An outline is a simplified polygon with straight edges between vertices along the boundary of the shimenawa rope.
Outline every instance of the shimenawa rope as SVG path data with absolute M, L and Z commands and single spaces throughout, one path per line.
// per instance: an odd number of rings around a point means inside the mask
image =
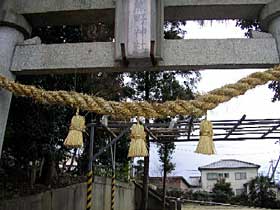
M 110 115 L 120 119 L 128 119 L 132 117 L 139 116 L 150 118 L 163 118 L 168 116 L 185 115 L 190 115 L 199 117 L 205 114 L 207 110 L 213 109 L 221 103 L 228 101 L 232 98 L 244 94 L 247 90 L 252 89 L 259 85 L 262 85 L 272 80 L 280 80 L 280 66 L 275 67 L 263 72 L 256 72 L 240 80 L 236 83 L 227 85 L 209 92 L 207 94 L 199 96 L 196 99 L 188 101 L 182 100 L 169 101 L 162 103 L 149 103 L 145 101 L 135 102 L 123 102 L 107 101 L 102 98 L 88 95 L 82 93 L 62 91 L 48 91 L 29 85 L 24 85 L 10 80 L 0 75 L 0 87 L 1 87 L 17 95 L 31 97 L 36 101 L 42 103 L 53 104 L 68 105 L 75 108 L 105 115 Z

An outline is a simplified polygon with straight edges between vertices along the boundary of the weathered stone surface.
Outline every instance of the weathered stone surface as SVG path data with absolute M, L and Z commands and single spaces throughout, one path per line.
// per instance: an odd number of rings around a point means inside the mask
M 106 9 L 111 9 L 115 7 L 115 3 L 114 0 L 59 0 L 61 1 L 53 0 L 23 0 L 25 1 L 20 0 L 16 0 L 16 10 L 21 14 L 42 13 L 51 12 L 66 11 L 81 10 L 85 10 Z
M 10 67 L 12 62 L 13 55 L 15 46 L 19 43 L 23 42 L 24 38 L 23 34 L 17 30 L 13 28 L 7 27 L 1 27 L 0 25 L 0 74 L 5 76 L 11 79 L 14 79 L 14 77 L 10 71 Z M 1 156 L 2 146 L 3 144 L 6 125 L 7 122 L 10 105 L 12 95 L 10 92 L 3 90 L 0 89 L 0 158 Z
M 116 190 L 115 201 L 115 205 L 116 209 L 131 209 L 135 208 L 135 188 L 134 184 L 130 183 L 126 183 L 117 181 L 116 184 L 116 185 L 118 188 L 117 192 Z
M 262 32 L 252 30 L 248 33 L 250 33 L 250 37 L 254 38 L 255 39 L 260 39 L 269 38 L 273 38 L 272 34 L 268 33 Z
M 23 44 L 26 45 L 34 45 L 41 44 L 42 43 L 40 37 L 36 36 L 38 37 L 34 37 L 30 39 L 25 40 Z
M 92 194 L 95 202 L 93 202 L 92 210 L 93 209 L 102 209 L 107 210 L 108 206 L 107 208 L 103 205 L 105 204 L 106 206 L 106 201 L 110 203 L 110 193 L 108 196 L 108 190 L 105 190 L 110 186 L 105 177 L 99 177 L 94 179 L 93 186 Z M 102 183 L 106 185 L 103 187 L 102 188 Z
M 30 196 L 24 198 L 20 198 L 6 201 L 1 201 L 0 210 L 52 210 L 51 207 L 51 196 L 50 192 L 46 192 L 42 193 Z
M 273 36 L 276 40 L 277 45 L 278 49 L 278 53 L 280 49 L 280 17 L 277 18 L 273 19 L 270 23 L 268 28 L 269 32 L 270 32 L 274 35 Z
M 6 26 L 13 27 L 19 30 L 20 31 L 27 37 L 31 34 L 31 27 L 23 16 L 15 12 L 17 10 L 14 10 L 14 1 L 8 0 L 2 0 L 0 3 L 0 26 Z
M 158 67 L 152 67 L 144 64 L 139 66 L 120 69 L 120 64 L 114 61 L 114 43 L 88 43 L 66 44 L 18 46 L 16 48 L 12 67 L 11 68 L 12 72 L 19 74 L 27 74 L 34 73 L 43 74 L 53 72 L 72 72 L 76 71 L 81 72 L 91 71 L 95 72 L 104 71 L 119 71 L 152 70 L 169 70 L 179 69 L 181 70 L 219 68 L 256 68 L 269 67 L 279 63 L 278 54 L 275 39 L 271 38 L 263 39 L 213 39 L 205 40 L 201 39 L 195 40 L 167 40 L 163 41 L 163 61 L 160 62 Z
M 80 69 L 80 72 L 84 71 L 88 69 L 96 69 L 96 71 L 101 71 L 106 68 L 114 67 L 114 47 L 113 43 L 106 42 L 96 42 L 94 43 L 64 44 L 40 45 L 17 46 L 14 58 L 14 62 L 12 68 L 15 72 L 23 70 L 35 70 L 34 68 L 42 70 L 48 70 L 44 72 L 47 73 L 53 71 L 57 71 L 66 72 L 70 70 L 76 69 Z
M 42 193 L 41 202 L 42 210 L 52 210 L 52 205 L 51 203 L 52 199 L 52 195 L 50 191 L 49 191 Z
M 86 206 L 86 182 L 81 184 L 77 184 L 64 188 L 56 189 L 32 196 L 24 197 L 7 201 L 1 201 L 0 210 L 84 210 Z M 111 210 L 111 179 L 103 177 L 95 177 L 93 185 L 92 205 L 93 203 L 92 209 L 105 210 Z M 116 201 L 115 210 L 135 210 L 136 208 L 134 200 L 135 198 L 135 187 L 133 183 L 126 183 L 116 181 Z
M 118 0 L 116 7 L 116 23 L 115 27 L 116 49 L 116 58 L 120 60 L 121 58 L 121 49 L 120 45 L 121 43 L 125 44 L 126 54 L 127 58 L 150 58 L 150 53 L 151 43 L 152 37 L 151 37 L 153 29 L 156 30 L 156 22 L 152 21 L 153 17 L 152 10 L 156 11 L 156 8 L 152 8 L 151 0 L 142 0 L 139 5 L 139 1 L 133 0 Z M 156 7 L 156 3 L 152 5 Z M 155 16 L 157 13 L 154 13 Z
M 114 19 L 115 0 L 59 0 L 61 1 L 53 0 L 24 0 L 26 1 L 16 0 L 16 9 L 20 14 L 24 14 L 28 19 L 32 25 L 46 25 L 46 23 L 51 24 L 66 24 L 89 23 L 95 22 L 100 20 L 113 23 Z M 248 18 L 258 18 L 260 11 L 270 0 L 237 0 L 233 1 L 223 0 L 164 0 L 165 8 L 165 20 L 188 19 L 188 20 L 201 19 L 207 19 Z
M 146 58 L 150 59 L 151 40 L 155 41 L 154 57 L 161 58 L 161 42 L 163 38 L 163 32 L 164 18 L 163 5 L 162 1 L 157 0 L 149 1 L 145 3 L 145 7 L 142 7 L 141 10 L 137 9 L 138 15 L 134 16 L 135 11 L 128 12 L 129 4 L 131 10 L 133 6 L 131 4 L 135 1 L 125 0 L 120 0 L 116 2 L 115 19 L 115 58 L 120 61 L 122 57 L 121 48 L 121 43 L 125 44 L 126 57 L 131 58 Z M 142 12 L 142 16 L 138 13 Z M 143 13 L 147 12 L 145 15 Z
M 280 1 L 278 0 L 271 0 L 268 4 L 267 3 L 261 12 L 260 17 L 260 19 L 259 17 L 261 24 L 263 30 L 269 30 L 270 24 L 271 21 L 277 17 L 279 17 L 280 15 Z
M 58 24 L 75 25 L 93 23 L 100 21 L 114 23 L 114 12 L 115 4 L 114 0 L 58 0 L 60 1 L 54 0 L 16 0 L 16 10 L 19 14 L 23 14 L 29 21 L 32 26 L 45 25 L 60 25 Z
M 273 65 L 279 62 L 275 39 L 213 39 L 199 40 L 191 39 L 189 40 L 175 40 L 165 41 L 163 46 L 164 50 L 163 62 L 160 64 L 171 69 L 183 68 L 192 68 L 196 69 L 203 68 L 243 68 L 252 67 L 259 68 Z
M 213 19 L 251 19 L 258 18 L 261 9 L 272 0 L 233 0 L 235 1 L 222 0 L 165 0 L 165 19 L 170 20 L 186 19 L 190 20 Z
M 86 199 L 85 199 L 87 194 L 86 191 L 87 187 L 86 183 L 82 183 L 84 184 L 80 184 L 72 186 L 74 189 L 74 200 L 73 198 L 74 206 L 74 210 L 78 210 L 79 208 L 87 206 L 86 205 Z
M 280 1 L 278 0 L 272 0 L 269 4 L 268 3 L 262 11 L 260 18 L 262 29 L 268 31 L 272 34 L 276 41 L 278 49 L 278 53 L 280 49 Z

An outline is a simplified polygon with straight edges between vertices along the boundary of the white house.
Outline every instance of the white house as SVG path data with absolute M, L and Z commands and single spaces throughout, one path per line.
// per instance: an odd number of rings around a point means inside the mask
M 201 173 L 201 184 L 202 190 L 206 191 L 211 192 L 213 188 L 215 183 L 220 179 L 225 179 L 225 181 L 230 183 L 235 195 L 239 195 L 245 190 L 244 185 L 256 177 L 257 177 L 258 173 L 259 165 L 251 163 L 238 160 L 230 159 L 224 159 L 226 160 L 221 160 L 198 168 Z

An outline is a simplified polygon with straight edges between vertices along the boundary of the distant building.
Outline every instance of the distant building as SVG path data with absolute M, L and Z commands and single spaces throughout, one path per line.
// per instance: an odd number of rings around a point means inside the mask
M 257 177 L 258 173 L 258 170 L 260 166 L 255 164 L 238 160 L 230 159 L 224 159 L 226 160 L 221 160 L 198 168 L 201 173 L 201 186 L 203 190 L 211 192 L 213 188 L 215 183 L 220 179 L 225 179 L 225 181 L 230 183 L 235 195 L 240 195 L 245 190 L 244 185 L 253 179 Z
M 191 185 L 191 189 L 193 192 L 201 190 L 201 176 L 190 176 L 188 179 L 189 184 Z
M 167 190 L 174 190 L 187 191 L 189 190 L 191 186 L 186 180 L 183 176 L 170 176 L 166 178 L 166 186 Z M 162 188 L 163 184 L 162 186 L 163 181 L 163 177 L 151 177 L 149 178 L 150 184 L 157 186 L 158 188 Z

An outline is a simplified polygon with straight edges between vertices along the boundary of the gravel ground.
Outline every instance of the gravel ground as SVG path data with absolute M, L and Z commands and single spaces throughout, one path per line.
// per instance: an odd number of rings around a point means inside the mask
M 186 204 L 182 206 L 182 210 L 251 210 L 255 209 L 257 210 L 257 209 L 261 210 L 261 208 L 254 208 L 238 206 L 222 206 L 214 205 L 216 206 L 204 205 L 187 204 Z

